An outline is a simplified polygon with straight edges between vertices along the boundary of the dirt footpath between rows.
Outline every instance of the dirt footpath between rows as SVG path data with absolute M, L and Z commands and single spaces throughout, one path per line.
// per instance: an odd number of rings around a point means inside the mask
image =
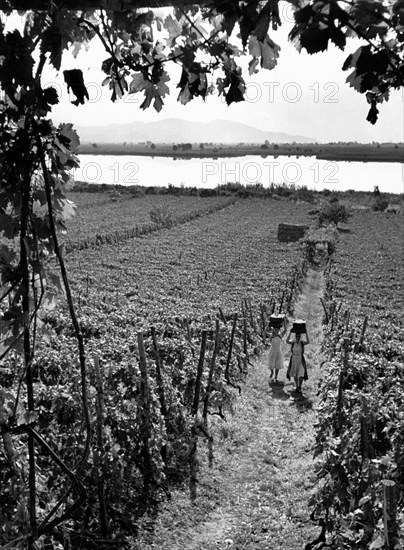
M 285 368 L 279 375 L 280 385 L 270 384 L 267 363 L 268 349 L 254 362 L 241 395 L 236 401 L 233 415 L 227 417 L 227 422 L 215 421 L 214 466 L 209 469 L 203 456 L 204 450 L 201 444 L 200 452 L 203 465 L 200 473 L 197 504 L 191 506 L 187 494 L 179 491 L 164 507 L 157 520 L 153 518 L 154 534 L 148 536 L 146 530 L 142 531 L 132 550 L 142 550 L 157 548 L 164 550 L 215 550 L 219 549 L 246 550 L 298 550 L 319 534 L 319 528 L 310 521 L 308 504 L 315 482 L 313 471 L 314 463 L 312 449 L 315 435 L 314 426 L 316 418 L 316 395 L 321 361 L 322 323 L 323 309 L 319 298 L 323 295 L 324 279 L 321 269 L 309 268 L 304 286 L 295 307 L 294 317 L 306 319 L 310 340 L 305 352 L 308 368 L 309 380 L 303 385 L 303 397 L 297 397 L 294 392 L 294 382 L 286 380 L 286 367 L 290 354 L 289 346 L 284 346 Z

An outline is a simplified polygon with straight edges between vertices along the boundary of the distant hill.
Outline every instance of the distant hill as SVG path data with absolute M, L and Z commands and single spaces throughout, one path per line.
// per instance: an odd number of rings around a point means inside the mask
M 202 142 L 223 143 L 263 143 L 267 140 L 272 143 L 315 143 L 316 140 L 308 137 L 291 135 L 285 133 L 265 131 L 242 123 L 226 120 L 218 120 L 207 122 L 193 122 L 173 118 L 159 121 L 146 123 L 142 122 L 135 122 L 124 124 L 113 124 L 102 126 L 77 127 L 80 137 L 81 143 L 116 143 L 131 142 L 136 143 L 150 141 L 154 143 L 179 143 L 183 142 L 198 143 Z

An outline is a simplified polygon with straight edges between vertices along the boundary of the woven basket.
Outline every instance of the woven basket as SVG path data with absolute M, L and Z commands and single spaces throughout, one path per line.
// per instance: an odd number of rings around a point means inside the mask
M 272 314 L 270 317 L 270 323 L 271 327 L 276 328 L 280 328 L 282 327 L 284 322 L 285 316 L 284 314 Z
M 304 320 L 298 319 L 293 322 L 293 325 L 291 331 L 293 333 L 299 334 L 306 333 L 306 323 Z

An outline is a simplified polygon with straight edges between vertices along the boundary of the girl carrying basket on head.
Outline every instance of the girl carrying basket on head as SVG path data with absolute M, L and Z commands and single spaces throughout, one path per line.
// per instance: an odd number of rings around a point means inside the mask
M 274 323 L 272 326 L 271 345 L 268 358 L 270 373 L 270 379 L 274 378 L 274 383 L 277 384 L 278 382 L 278 378 L 279 370 L 283 368 L 284 364 L 284 358 L 281 347 L 282 339 L 286 332 L 286 319 L 283 315 L 283 319 L 279 316 L 279 318 L 274 321 L 272 319 L 276 316 L 271 316 L 271 324 Z
M 296 393 L 301 394 L 302 392 L 302 384 L 303 380 L 308 381 L 307 368 L 304 353 L 304 349 L 305 345 L 310 344 L 309 339 L 304 321 L 296 321 L 293 326 L 286 342 L 291 345 L 291 355 L 289 365 L 287 372 L 287 379 L 290 380 L 293 376 L 296 388 Z M 295 334 L 295 340 L 291 339 L 293 331 Z M 303 341 L 302 337 L 303 333 L 305 336 L 305 341 Z

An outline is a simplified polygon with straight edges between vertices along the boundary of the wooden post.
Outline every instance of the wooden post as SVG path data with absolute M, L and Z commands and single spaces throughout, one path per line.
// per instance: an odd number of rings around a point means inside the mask
M 345 328 L 345 332 L 349 331 L 348 330 L 350 319 L 350 312 L 348 309 L 345 314 L 346 316 Z
M 225 373 L 225 378 L 228 383 L 229 381 L 229 371 L 231 359 L 234 340 L 235 333 L 237 322 L 237 317 L 238 319 L 237 312 L 234 316 L 231 334 L 230 339 L 228 354 L 226 362 Z
M 322 298 L 320 296 L 320 301 L 322 305 L 325 315 L 325 319 L 327 325 L 329 322 L 329 318 L 327 309 L 324 302 Z
M 343 389 L 343 380 L 344 374 L 342 366 L 340 369 L 339 378 L 338 388 L 337 401 L 337 405 L 336 409 L 337 413 L 336 426 L 336 435 L 338 436 L 340 431 L 342 427 L 342 411 Z
M 359 343 L 361 347 L 363 344 L 365 334 L 367 327 L 368 319 L 368 315 L 366 315 L 364 319 L 364 320 L 361 333 Z
M 162 415 L 165 417 L 167 413 L 167 408 L 165 398 L 165 391 L 163 378 L 162 373 L 162 363 L 159 351 L 157 340 L 155 327 L 153 325 L 151 328 L 151 332 L 153 344 L 154 354 L 155 352 L 156 372 L 156 377 L 157 385 L 159 393 L 159 397 Z
M 266 337 L 266 327 L 265 310 L 263 305 L 261 302 L 260 307 L 261 316 L 262 330 L 262 340 L 265 345 Z
M 285 290 L 283 290 L 280 304 L 278 313 L 281 314 L 282 312 L 283 305 L 285 293 Z
M 364 319 L 364 320 L 360 336 L 359 340 L 355 345 L 355 352 L 359 352 L 363 350 L 363 343 L 366 330 L 368 321 L 368 315 L 366 315 Z
M 217 308 L 219 309 L 219 311 L 221 318 L 224 324 L 225 323 L 226 325 L 227 320 L 226 322 L 226 318 L 221 307 Z
M 361 452 L 362 460 L 372 459 L 375 457 L 374 450 L 372 442 L 370 435 L 371 419 L 369 417 L 369 408 L 365 398 L 362 405 L 362 412 L 360 420 L 361 430 Z
M 255 333 L 256 331 L 257 333 L 257 328 L 254 317 L 253 316 L 252 305 L 250 297 L 248 300 L 250 319 L 250 323 Z
M 215 335 L 214 348 L 212 354 L 209 371 L 207 385 L 206 384 L 204 403 L 202 416 L 205 429 L 208 435 L 208 451 L 209 467 L 212 467 L 213 463 L 213 437 L 208 434 L 208 424 L 207 417 L 208 413 L 209 401 L 213 377 L 217 354 L 219 349 L 220 337 L 220 328 L 219 321 L 216 319 Z
M 383 514 L 384 522 L 385 548 L 388 550 L 393 550 L 396 548 L 397 538 L 397 522 L 396 520 L 397 506 L 396 483 L 391 480 L 382 480 L 383 490 Z
M 191 334 L 188 318 L 185 318 L 185 324 L 187 332 L 187 336 L 190 341 L 191 341 Z
M 98 356 L 94 354 L 93 359 L 95 379 L 97 393 L 96 408 L 97 423 L 96 428 L 96 436 L 97 444 L 94 450 L 94 465 L 96 469 L 97 482 L 99 502 L 99 507 L 101 531 L 102 536 L 106 537 L 108 533 L 108 525 L 105 498 L 104 475 L 104 467 L 103 452 L 104 448 L 103 437 L 103 420 L 105 407 L 104 400 L 103 385 Z
M 207 337 L 207 330 L 202 330 L 202 336 L 201 347 L 198 365 L 195 386 L 194 400 L 191 412 L 193 416 L 197 415 L 199 405 L 200 391 L 202 378 L 204 362 L 204 358 L 205 354 Z
M 186 319 L 184 320 L 187 332 L 187 338 L 189 342 L 191 350 L 192 357 L 195 358 L 195 352 L 194 348 L 192 344 L 192 336 L 190 327 L 189 323 L 188 318 L 184 318 Z
M 191 428 L 191 437 L 189 457 L 190 477 L 190 498 L 193 503 L 196 499 L 196 489 L 198 478 L 198 463 L 197 448 L 198 438 L 197 433 L 199 400 L 200 396 L 200 392 L 203 370 L 204 359 L 206 347 L 207 331 L 203 329 L 202 336 L 201 347 L 196 378 L 194 400 L 191 413 L 194 417 L 194 422 Z
M 213 379 L 213 375 L 217 354 L 219 346 L 219 336 L 220 336 L 219 332 L 220 328 L 219 322 L 220 321 L 216 320 L 215 334 L 214 347 L 212 354 L 208 376 L 207 385 L 206 385 L 204 401 L 203 412 L 202 416 L 205 426 L 207 423 L 207 418 L 209 402 L 209 398 Z
M 243 360 L 244 368 L 245 373 L 247 370 L 248 357 L 247 336 L 247 322 L 246 313 L 244 310 L 243 321 L 243 344 L 244 362 Z
M 338 435 L 342 427 L 342 421 L 343 399 L 343 380 L 347 370 L 348 356 L 350 338 L 344 338 L 343 346 L 344 346 L 343 364 L 340 370 L 338 390 L 337 401 L 337 417 L 336 434 Z
M 141 415 L 142 419 L 141 426 L 142 451 L 143 465 L 143 492 L 145 499 L 145 505 L 147 502 L 153 477 L 153 471 L 151 455 L 149 444 L 151 433 L 150 408 L 150 394 L 145 351 L 143 337 L 143 332 L 139 331 L 137 334 L 138 347 L 139 353 L 139 366 L 141 375 L 140 379 L 141 408 Z
M 158 346 L 156 335 L 156 331 L 154 326 L 151 327 L 151 332 L 155 356 L 156 368 L 156 378 L 160 404 L 160 408 L 162 416 L 163 416 L 166 428 L 167 428 L 167 409 L 165 397 L 165 391 L 163 378 L 162 373 L 162 363 L 159 351 Z M 167 460 L 167 446 L 163 444 L 161 451 L 161 455 L 164 463 L 166 464 Z

